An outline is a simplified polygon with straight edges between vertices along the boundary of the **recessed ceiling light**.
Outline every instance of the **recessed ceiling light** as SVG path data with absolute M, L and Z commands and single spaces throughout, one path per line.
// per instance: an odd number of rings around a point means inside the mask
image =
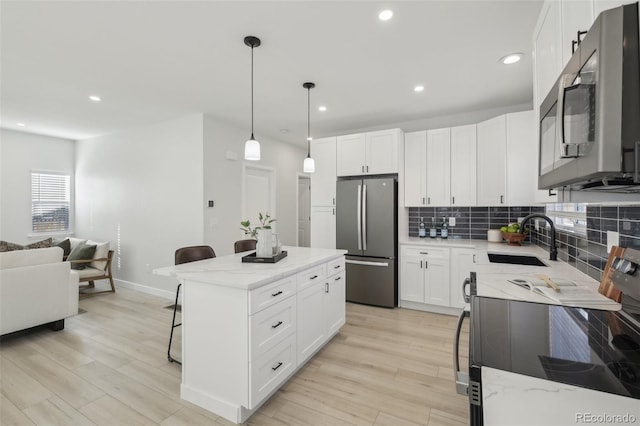
M 414 91 L 417 92 L 422 92 L 424 90 L 424 86 L 422 85 L 418 85 L 414 87 Z
M 96 102 L 100 102 L 101 100 L 102 99 L 98 96 L 94 95 L 90 95 L 89 98 L 91 101 Z
M 505 56 L 499 60 L 504 64 L 508 64 L 507 65 L 516 63 L 522 59 L 523 54 L 521 53 L 514 53 Z
M 393 11 L 387 9 L 380 12 L 378 16 L 379 20 L 383 21 L 387 21 L 391 19 L 393 16 Z
M 15 124 L 17 124 L 17 126 L 21 127 L 25 127 L 26 125 L 25 123 L 19 122 Z
M 327 111 L 327 107 L 323 105 L 322 105 L 318 107 L 318 110 L 322 112 L 323 112 Z

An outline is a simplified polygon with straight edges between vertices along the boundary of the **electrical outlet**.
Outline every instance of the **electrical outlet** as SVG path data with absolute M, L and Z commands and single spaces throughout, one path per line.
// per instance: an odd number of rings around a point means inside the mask
M 449 225 L 450 227 L 454 227 L 456 224 L 456 218 L 454 217 L 449 217 Z
M 612 246 L 618 246 L 619 244 L 619 233 L 614 231 L 607 231 L 607 237 L 606 235 L 607 241 L 607 253 L 610 253 Z

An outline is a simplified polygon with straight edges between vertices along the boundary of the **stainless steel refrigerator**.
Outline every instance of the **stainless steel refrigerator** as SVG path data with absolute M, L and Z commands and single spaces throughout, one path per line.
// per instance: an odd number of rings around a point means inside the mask
M 396 307 L 398 302 L 397 279 L 397 185 L 395 177 L 380 176 L 376 177 L 342 178 L 337 182 L 336 224 L 336 248 L 347 250 L 346 261 L 346 301 L 386 307 Z

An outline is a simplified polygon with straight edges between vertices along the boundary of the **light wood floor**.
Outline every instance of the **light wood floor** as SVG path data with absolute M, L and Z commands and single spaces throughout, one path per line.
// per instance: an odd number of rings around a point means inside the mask
M 0 424 L 7 425 L 217 425 L 231 423 L 179 398 L 180 366 L 167 362 L 166 353 L 172 311 L 162 308 L 172 303 L 164 299 L 120 288 L 117 294 L 106 294 L 81 300 L 80 306 L 85 312 L 67 320 L 65 329 L 57 333 L 45 328 L 5 337 L 0 341 Z M 468 400 L 455 393 L 452 368 L 452 342 L 456 318 L 404 309 L 389 310 L 347 303 L 347 322 L 338 335 L 275 394 L 246 422 L 251 425 L 468 425 Z M 465 354 L 469 339 L 464 335 L 461 352 Z

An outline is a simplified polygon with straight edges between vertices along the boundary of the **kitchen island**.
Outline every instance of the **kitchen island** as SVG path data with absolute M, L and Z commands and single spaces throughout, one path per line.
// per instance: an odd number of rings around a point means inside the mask
M 156 269 L 154 274 L 177 277 L 183 284 L 183 357 L 181 397 L 234 423 L 242 423 L 250 416 L 295 372 L 337 333 L 345 321 L 345 291 L 344 250 L 286 247 L 287 257 L 276 263 L 243 263 L 242 259 L 248 252 Z

